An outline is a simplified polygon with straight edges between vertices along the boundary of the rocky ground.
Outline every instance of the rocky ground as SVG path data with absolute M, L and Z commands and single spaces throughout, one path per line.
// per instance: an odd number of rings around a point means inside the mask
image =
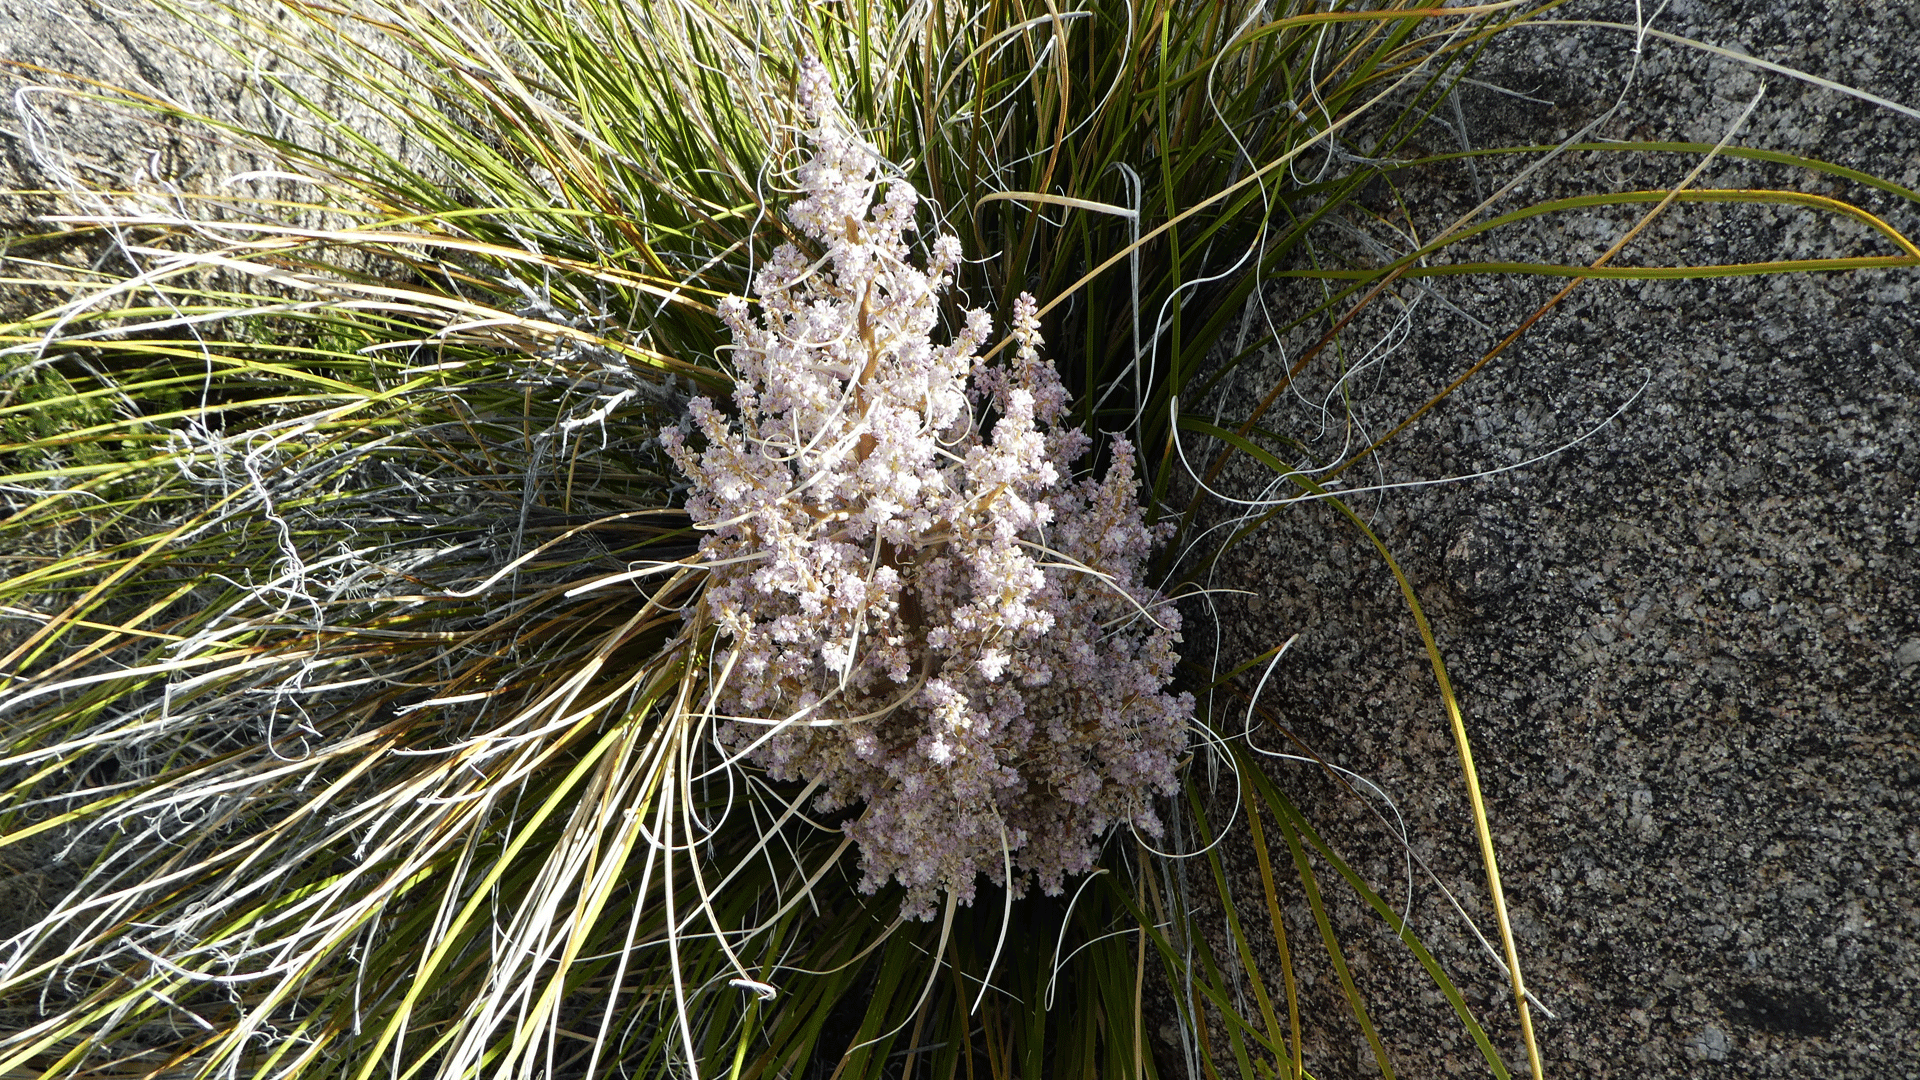
M 1481 479 L 1352 497 L 1410 574 L 1433 622 L 1467 715 L 1530 985 L 1556 1018 L 1535 1014 L 1550 1075 L 1592 1077 L 1920 1077 L 1920 472 L 1920 278 L 1908 270 L 1654 283 L 1588 281 L 1510 350 L 1396 440 L 1364 483 L 1406 483 L 1503 469 L 1594 432 L 1557 456 Z M 1261 701 L 1309 745 L 1382 787 L 1407 819 L 1410 845 L 1492 934 L 1459 767 L 1432 673 L 1393 580 L 1356 531 L 1320 507 L 1288 509 L 1221 567 L 1214 583 L 1254 594 L 1222 605 L 1226 665 L 1299 633 Z M 1920 117 L 1653 37 L 1623 98 L 1635 35 L 1598 26 L 1519 30 L 1489 50 L 1443 139 L 1483 146 L 1561 140 L 1620 102 L 1599 136 L 1717 143 L 1764 82 L 1766 93 L 1733 144 L 1812 156 L 1920 187 Z M 1838 1 L 1695 2 L 1670 4 L 1654 26 L 1920 108 L 1920 5 Z M 1559 279 L 1432 278 L 1355 338 L 1357 419 L 1370 439 L 1419 406 L 1565 283 Z M 1897 253 L 1869 230 L 1801 207 L 1678 206 L 1623 253 L 1620 262 L 1648 266 Z M 1359 973 L 1400 1076 L 1484 1075 L 1485 1066 L 1430 982 L 1379 922 L 1350 903 L 1341 911 Z M 1301 765 L 1277 765 L 1272 773 L 1389 898 L 1405 896 L 1404 848 L 1360 800 Z M 1413 878 L 1413 917 L 1520 1071 L 1511 996 L 1428 879 Z M 1647 209 L 1639 208 L 1557 215 L 1503 231 L 1450 257 L 1588 263 Z M 1677 184 L 1700 155 L 1586 153 L 1559 161 L 1502 203 Z M 1696 187 L 1789 187 L 1851 200 L 1915 236 L 1920 207 L 1903 198 L 1796 169 L 1721 158 Z M 1517 169 L 1487 162 L 1410 180 L 1402 193 L 1428 235 Z M 1325 1016 L 1316 1076 L 1379 1076 L 1322 960 L 1314 976 Z M 1323 368 L 1276 427 L 1319 431 L 1331 379 Z M 1262 891 L 1245 844 L 1231 851 L 1241 911 L 1254 919 Z M 1632 21 L 1635 4 L 1594 2 L 1560 9 L 1565 19 Z M 1289 908 L 1296 951 L 1318 938 L 1299 899 Z M 1332 453 L 1343 434 L 1337 413 L 1317 445 Z M 1281 311 L 1305 295 L 1276 291 Z

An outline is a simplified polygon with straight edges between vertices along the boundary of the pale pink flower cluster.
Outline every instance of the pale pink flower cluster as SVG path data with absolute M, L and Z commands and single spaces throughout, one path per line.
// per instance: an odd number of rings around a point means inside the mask
M 895 878 L 907 888 L 906 914 L 930 918 L 942 891 L 970 903 L 979 873 L 999 882 L 1010 851 L 1018 891 L 1032 878 L 1049 894 L 1094 863 L 1098 839 L 1117 821 L 1159 834 L 1153 793 L 1171 794 L 1194 702 L 1165 692 L 1174 668 L 1178 613 L 1140 578 L 1153 538 L 1141 519 L 1131 445 L 1116 437 L 1106 478 L 1075 478 L 1070 467 L 1090 442 L 1068 419 L 1068 396 L 1041 345 L 1033 298 L 1021 296 L 1011 322 L 1019 348 L 1007 365 L 987 365 L 976 354 L 992 328 L 986 312 L 972 309 L 950 344 L 933 343 L 938 301 L 961 257 L 955 237 L 935 239 L 923 270 L 908 259 L 918 195 L 905 181 L 878 179 L 878 155 L 847 130 L 821 66 L 808 62 L 799 87 L 812 152 L 797 174 L 803 193 L 788 219 L 821 249 L 818 261 L 783 245 L 754 279 L 759 318 L 737 297 L 721 304 L 737 374 L 734 417 L 701 398 L 690 409 L 704 448 L 673 427 L 661 439 L 693 488 L 688 504 L 711 575 L 698 614 L 717 629 L 713 663 L 722 743 L 782 780 L 818 781 L 822 810 L 863 803 L 866 811 L 846 827 L 861 848 L 866 891 Z

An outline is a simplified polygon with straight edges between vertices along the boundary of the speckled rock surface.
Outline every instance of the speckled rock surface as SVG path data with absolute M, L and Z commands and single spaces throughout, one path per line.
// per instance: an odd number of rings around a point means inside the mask
M 1558 1018 L 1535 1014 L 1550 1077 L 1920 1077 L 1920 348 L 1920 275 L 1898 270 L 1660 283 L 1588 281 L 1504 355 L 1397 439 L 1365 482 L 1404 483 L 1502 469 L 1592 433 L 1559 455 L 1484 479 L 1352 496 L 1414 579 L 1466 709 L 1530 986 Z M 1221 567 L 1214 584 L 1258 593 L 1222 606 L 1225 667 L 1299 632 L 1261 701 L 1318 752 L 1382 786 L 1406 817 L 1411 845 L 1492 935 L 1459 767 L 1430 668 L 1392 578 L 1353 529 L 1321 507 L 1289 508 Z M 1636 84 L 1600 135 L 1717 142 L 1764 81 L 1767 93 L 1733 144 L 1810 155 L 1920 187 L 1920 118 L 1650 37 Z M 1352 338 L 1363 345 L 1405 334 L 1353 377 L 1360 432 L 1319 411 L 1333 379 L 1312 371 L 1275 428 L 1320 434 L 1320 451 L 1383 434 L 1551 296 L 1563 279 L 1432 278 Z M 1670 4 L 1655 28 L 1733 48 L 1920 108 L 1920 4 L 1696 0 Z M 1475 77 L 1535 101 L 1471 87 L 1461 99 L 1473 145 L 1552 142 L 1600 115 L 1620 92 L 1635 37 L 1614 29 L 1564 26 L 1519 30 L 1490 50 Z M 1812 209 L 1677 206 L 1621 255 L 1623 265 L 1897 254 L 1885 237 Z M 1369 912 L 1343 902 L 1337 917 L 1400 1076 L 1486 1075 L 1486 1066 L 1422 971 Z M 1303 765 L 1272 768 L 1333 842 L 1399 904 L 1407 881 L 1401 845 L 1359 800 Z M 1413 919 L 1489 1025 L 1510 1067 L 1524 1075 L 1509 991 L 1428 879 L 1413 877 Z M 1448 256 L 1588 263 L 1646 210 L 1642 207 L 1540 218 Z M 1511 196 L 1503 209 L 1561 195 L 1672 186 L 1700 155 L 1573 154 Z M 1845 198 L 1920 236 L 1913 202 L 1797 169 L 1721 158 L 1697 187 L 1783 186 Z M 1321 956 L 1309 979 L 1324 1027 L 1309 1044 L 1318 1077 L 1379 1076 Z M 1408 187 L 1423 236 L 1462 213 L 1515 166 L 1482 162 Z M 1242 840 L 1227 855 L 1242 912 L 1259 923 L 1261 884 Z M 1633 3 L 1569 5 L 1562 18 L 1632 21 Z M 1296 953 L 1319 939 L 1297 895 L 1289 906 Z

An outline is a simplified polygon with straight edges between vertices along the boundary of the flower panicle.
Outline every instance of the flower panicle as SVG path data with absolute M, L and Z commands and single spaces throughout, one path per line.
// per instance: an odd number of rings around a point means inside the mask
M 934 237 L 921 267 L 908 247 L 919 196 L 903 178 L 881 176 L 879 154 L 849 131 L 822 66 L 804 63 L 798 93 L 810 150 L 787 218 L 822 254 L 815 260 L 784 244 L 753 279 L 758 315 L 739 297 L 720 304 L 737 374 L 733 417 L 703 398 L 689 412 L 705 446 L 696 451 L 677 426 L 660 437 L 693 489 L 688 505 L 713 573 L 694 617 L 714 627 L 729 678 L 720 692 L 721 740 L 778 779 L 820 781 L 819 808 L 866 807 L 847 827 L 861 849 L 866 891 L 896 880 L 906 888 L 905 914 L 929 919 L 942 892 L 969 903 L 981 873 L 998 883 L 1009 848 L 1019 891 L 1031 880 L 1050 893 L 1092 866 L 1102 834 L 1118 821 L 1158 834 L 1152 796 L 1171 793 L 1194 703 L 1169 692 L 1180 616 L 1140 578 L 1154 538 L 1142 522 L 1131 445 L 1117 437 L 1106 478 L 1076 477 L 1072 467 L 1091 442 L 1069 419 L 1070 399 L 1044 347 L 1033 297 L 1021 295 L 1011 316 L 1016 353 L 1002 366 L 980 358 L 992 318 L 975 308 L 945 345 L 935 342 L 940 294 L 951 285 L 962 251 L 954 236 Z

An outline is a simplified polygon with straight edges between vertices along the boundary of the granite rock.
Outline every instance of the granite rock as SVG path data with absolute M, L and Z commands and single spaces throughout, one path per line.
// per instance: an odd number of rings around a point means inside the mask
M 1692 281 L 1588 281 L 1463 387 L 1344 479 L 1346 489 L 1471 477 L 1347 496 L 1404 566 L 1427 610 L 1467 717 L 1529 986 L 1554 1015 L 1534 1014 L 1550 1077 L 1920 1077 L 1920 327 L 1912 268 Z M 1289 507 L 1220 565 L 1211 584 L 1253 594 L 1218 602 L 1222 669 L 1299 633 L 1260 700 L 1281 724 L 1330 761 L 1380 785 L 1407 823 L 1404 836 L 1384 827 L 1365 799 L 1310 766 L 1276 762 L 1270 771 L 1334 845 L 1411 916 L 1491 1032 L 1509 1067 L 1525 1075 L 1510 991 L 1435 885 L 1439 881 L 1494 936 L 1458 760 L 1425 653 L 1393 579 L 1356 530 L 1321 505 Z M 1721 55 L 1649 36 L 1626 94 L 1636 36 L 1613 27 L 1561 25 L 1518 29 L 1489 48 L 1438 140 L 1480 146 L 1554 142 L 1599 118 L 1601 137 L 1717 143 L 1766 86 L 1731 145 L 1788 151 L 1920 187 L 1920 118 Z M 1322 454 L 1369 442 L 1421 405 L 1566 283 L 1563 278 L 1429 277 L 1358 323 L 1347 359 L 1353 423 L 1340 414 L 1330 368 L 1310 369 L 1273 427 L 1313 435 Z M 1920 108 L 1920 6 L 1827 0 L 1687 0 L 1667 5 L 1653 26 Z M 1803 207 L 1676 205 L 1620 254 L 1619 264 L 1649 266 L 1900 253 L 1861 224 Z M 1333 913 L 1399 1076 L 1486 1075 L 1486 1064 L 1421 968 L 1371 912 L 1343 898 Z M 1458 248 L 1446 258 L 1586 264 L 1647 211 L 1645 205 L 1543 217 Z M 1563 195 L 1672 187 L 1702 158 L 1701 154 L 1569 153 L 1506 197 L 1501 210 Z M 1920 205 L 1882 190 L 1788 166 L 1722 156 L 1695 187 L 1785 187 L 1847 200 L 1920 237 Z M 1321 1078 L 1380 1075 L 1321 955 L 1302 969 L 1314 1008 L 1309 1067 Z M 1401 191 L 1428 236 L 1518 170 L 1512 159 L 1481 159 L 1472 169 L 1430 170 Z M 1264 924 L 1256 865 L 1243 834 L 1226 851 L 1242 915 Z M 1287 910 L 1296 958 L 1319 938 L 1295 885 Z M 1632 22 L 1636 4 L 1568 4 L 1560 18 Z M 1270 381 L 1312 338 L 1298 335 L 1266 358 Z M 1276 311 L 1305 301 L 1305 290 L 1275 288 Z M 1435 871 L 1408 871 L 1409 849 Z

